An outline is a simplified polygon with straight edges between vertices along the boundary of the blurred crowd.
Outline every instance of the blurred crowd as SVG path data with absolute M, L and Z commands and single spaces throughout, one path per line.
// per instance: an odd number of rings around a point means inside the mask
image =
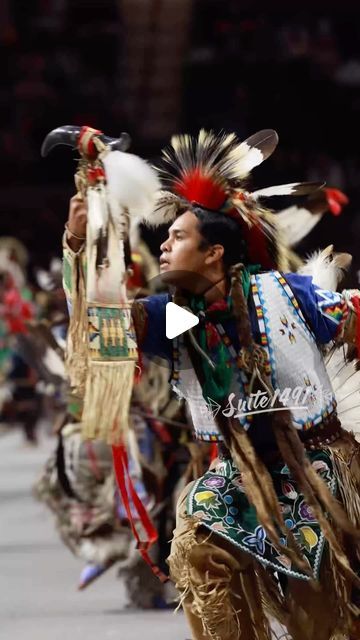
M 27 280 L 27 268 L 30 256 L 24 245 L 15 238 L 1 236 L 0 241 L 0 422 L 3 428 L 7 426 L 21 426 L 24 432 L 25 440 L 28 444 L 37 444 L 37 429 L 39 422 L 44 421 L 49 425 L 53 423 L 56 415 L 62 410 L 63 402 L 63 367 L 58 355 L 54 352 L 54 362 L 55 368 L 49 377 L 43 364 L 47 358 L 47 344 L 44 338 L 52 327 L 55 344 L 59 341 L 59 348 L 63 345 L 66 334 L 67 312 L 64 293 L 61 286 L 62 263 L 60 259 L 54 258 L 48 270 L 36 269 L 34 283 Z
M 263 127 L 273 127 L 280 133 L 280 144 L 270 168 L 278 179 L 287 179 L 296 175 L 302 178 L 321 179 L 350 191 L 359 192 L 358 124 L 360 109 L 359 89 L 360 79 L 360 48 L 356 13 L 325 12 L 321 13 L 315 7 L 310 11 L 294 12 L 294 8 L 276 12 L 276 2 L 269 12 L 245 11 L 242 4 L 236 1 L 198 0 L 184 85 L 187 124 L 195 130 L 204 125 L 227 129 L 234 129 L 242 136 Z
M 265 127 L 277 128 L 280 136 L 279 148 L 269 164 L 254 174 L 261 184 L 274 184 L 297 179 L 322 180 L 345 191 L 351 197 L 346 223 L 336 230 L 342 249 L 353 249 L 347 244 L 360 231 L 359 126 L 360 46 L 356 8 L 337 7 L 293 9 L 276 2 L 266 11 L 237 0 L 193 0 L 187 53 L 183 61 L 183 100 L 178 129 L 195 132 L 202 126 L 236 131 L 241 137 Z M 66 216 L 66 200 L 71 193 L 73 167 L 68 151 L 57 151 L 49 161 L 42 160 L 39 151 L 44 134 L 59 124 L 86 124 L 105 129 L 111 136 L 128 129 L 135 141 L 136 153 L 156 156 L 166 140 L 147 141 L 138 137 L 133 125 L 128 128 L 123 107 L 124 87 L 122 80 L 123 47 L 122 2 L 118 0 L 30 0 L 26 1 L 2 0 L 0 11 L 0 46 L 3 62 L 0 95 L 0 150 L 3 160 L 1 177 L 3 186 L 14 191 L 6 197 L 4 188 L 0 197 L 0 213 L 5 234 L 13 233 L 15 220 L 22 240 L 33 247 L 43 265 L 49 259 L 39 235 L 33 233 L 34 218 L 43 232 L 48 232 L 48 247 L 54 253 L 59 244 L 62 226 Z M 39 190 L 28 194 L 22 191 L 26 185 Z M 326 235 L 327 230 L 320 227 L 316 233 Z
M 183 121 L 178 125 L 194 131 L 203 125 L 235 130 L 242 136 L 260 127 L 271 126 L 280 131 L 282 143 L 273 171 L 277 173 L 308 173 L 311 178 L 320 176 L 341 188 L 358 190 L 357 124 L 359 117 L 360 52 L 356 15 L 335 13 L 323 15 L 312 12 L 299 13 L 246 11 L 237 0 L 194 0 L 192 27 L 187 56 L 184 62 L 184 98 Z M 39 156 L 39 146 L 44 133 L 59 123 L 68 122 L 101 126 L 113 133 L 126 125 L 121 107 L 121 66 L 122 46 L 121 1 L 104 0 L 100 3 L 81 0 L 32 0 L 25 2 L 3 2 L 0 38 L 2 57 L 2 85 L 0 97 L 0 149 L 7 159 L 2 172 L 3 179 L 12 180 L 21 173 L 24 181 L 42 180 L 43 172 Z
M 43 182 L 43 168 L 38 152 L 45 132 L 59 124 L 88 122 L 94 126 L 106 124 L 106 128 L 112 130 L 122 118 L 117 111 L 118 76 L 121 47 L 121 26 L 116 1 L 104 0 L 100 3 L 91 3 L 80 0 L 30 0 L 26 2 L 12 2 L 8 0 L 7 21 L 4 15 L 1 24 L 0 43 L 2 55 L 2 86 L 0 96 L 0 149 L 7 160 L 2 171 L 2 180 L 18 182 L 20 174 L 23 182 Z M 53 176 L 61 180 L 63 176 Z

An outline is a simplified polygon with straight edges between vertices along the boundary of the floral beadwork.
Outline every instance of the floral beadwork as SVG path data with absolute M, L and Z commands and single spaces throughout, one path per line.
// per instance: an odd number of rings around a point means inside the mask
M 201 521 L 202 525 L 223 537 L 244 551 L 254 556 L 262 563 L 282 573 L 308 580 L 309 575 L 293 565 L 291 561 L 268 537 L 265 530 L 258 521 L 255 508 L 250 504 L 244 491 L 241 474 L 231 460 L 226 460 L 214 471 L 209 471 L 201 478 L 195 482 L 188 498 L 188 513 Z M 301 493 L 287 466 L 280 462 L 270 470 L 286 528 L 295 538 L 302 551 L 304 559 L 311 569 L 314 577 L 317 578 L 325 542 L 323 534 L 314 514 Z M 336 483 L 329 453 L 322 451 L 308 452 L 308 457 L 314 469 L 325 482 L 334 496 L 336 491 Z M 283 546 L 287 546 L 287 538 L 279 535 L 279 541 Z

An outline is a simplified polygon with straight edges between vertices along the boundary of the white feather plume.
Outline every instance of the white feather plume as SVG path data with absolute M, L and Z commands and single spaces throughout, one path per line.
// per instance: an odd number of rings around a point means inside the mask
M 140 226 L 140 220 L 136 217 L 134 216 L 130 218 L 130 222 L 129 235 L 130 246 L 132 250 L 136 248 L 139 244 L 141 240 Z
M 130 216 L 134 215 L 140 218 L 149 216 L 153 210 L 155 205 L 157 194 L 160 188 L 160 182 L 156 172 L 146 161 L 135 155 L 118 151 L 111 151 L 103 159 L 106 174 L 108 189 L 112 197 L 116 199 L 119 204 L 122 208 L 127 210 Z
M 347 253 L 337 253 L 333 251 L 333 245 L 330 245 L 326 248 L 313 253 L 308 259 L 302 267 L 297 271 L 303 275 L 311 275 L 315 284 L 323 289 L 328 290 L 335 291 L 344 276 L 344 272 L 349 268 L 353 257 Z
M 109 214 L 105 199 L 102 192 L 104 188 L 102 186 L 99 188 L 89 188 L 87 192 L 88 213 L 87 236 L 88 243 L 92 246 L 96 242 L 99 237 L 101 229 L 105 228 L 108 222 Z

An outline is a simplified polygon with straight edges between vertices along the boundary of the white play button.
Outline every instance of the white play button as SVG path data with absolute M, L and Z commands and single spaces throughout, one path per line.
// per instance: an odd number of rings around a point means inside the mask
M 168 339 L 172 339 L 195 326 L 199 323 L 198 317 L 185 309 L 172 302 L 166 303 L 166 336 Z

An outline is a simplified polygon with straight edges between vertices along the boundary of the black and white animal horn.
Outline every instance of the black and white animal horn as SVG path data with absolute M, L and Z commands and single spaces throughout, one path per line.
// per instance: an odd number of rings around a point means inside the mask
M 71 125 L 64 125 L 55 129 L 48 133 L 43 142 L 41 149 L 41 153 L 42 157 L 46 157 L 55 146 L 62 145 L 70 146 L 74 149 L 77 148 L 80 134 L 83 127 Z M 112 150 L 126 151 L 129 147 L 131 142 L 130 136 L 126 133 L 121 133 L 120 138 L 112 138 L 101 133 L 97 137 Z

